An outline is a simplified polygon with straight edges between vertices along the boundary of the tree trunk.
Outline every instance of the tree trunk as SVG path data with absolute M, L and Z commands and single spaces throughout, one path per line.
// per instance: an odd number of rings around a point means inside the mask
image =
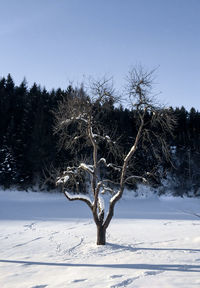
M 97 226 L 97 245 L 105 245 L 106 243 L 106 229 L 101 226 Z

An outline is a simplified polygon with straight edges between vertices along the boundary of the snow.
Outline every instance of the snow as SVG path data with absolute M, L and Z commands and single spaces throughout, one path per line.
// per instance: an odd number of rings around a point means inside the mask
M 148 287 L 157 288 L 186 288 L 200 287 L 200 219 L 184 211 L 199 213 L 200 209 L 200 199 L 164 197 L 159 198 L 155 196 L 140 198 L 126 197 L 117 203 L 114 218 L 107 231 L 107 246 L 96 246 L 96 230 L 91 213 L 86 204 L 80 201 L 69 202 L 63 194 L 6 191 L 0 191 L 0 288 L 61 288 L 66 287 L 109 288 L 113 287 L 142 288 Z

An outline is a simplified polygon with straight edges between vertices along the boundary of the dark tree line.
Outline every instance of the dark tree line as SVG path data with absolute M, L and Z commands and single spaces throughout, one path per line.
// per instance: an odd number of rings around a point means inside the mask
M 60 148 L 57 144 L 57 139 L 53 132 L 54 120 L 53 112 L 57 109 L 58 103 L 63 99 L 69 99 L 79 92 L 86 95 L 84 88 L 74 88 L 70 86 L 65 90 L 60 89 L 48 91 L 35 83 L 29 89 L 25 80 L 17 87 L 9 74 L 6 78 L 0 79 L 0 185 L 6 188 L 15 185 L 22 189 L 26 189 L 36 184 L 41 188 L 53 188 L 51 181 L 46 181 L 49 171 L 54 167 L 62 169 L 68 163 L 72 163 L 82 154 L 81 151 L 88 148 L 81 145 L 78 150 Z M 141 172 L 148 166 L 149 171 L 156 169 L 154 176 L 150 180 L 152 185 L 159 186 L 164 178 L 170 177 L 170 181 L 167 185 L 177 194 L 181 195 L 190 190 L 196 195 L 200 195 L 200 113 L 193 108 L 189 112 L 183 107 L 179 108 L 170 108 L 177 119 L 177 124 L 174 132 L 174 136 L 168 134 L 168 142 L 171 147 L 172 165 L 167 164 L 165 159 L 161 159 L 161 167 L 155 167 L 153 158 L 150 151 L 147 157 L 138 151 L 134 167 L 131 167 L 134 173 Z M 99 115 L 105 126 L 108 131 L 114 131 L 122 150 L 127 151 L 132 142 L 131 140 L 136 134 L 137 115 L 136 111 L 123 108 L 122 106 L 114 107 L 112 101 L 107 101 L 101 108 Z M 167 187 L 163 187 L 163 193 L 166 191 Z

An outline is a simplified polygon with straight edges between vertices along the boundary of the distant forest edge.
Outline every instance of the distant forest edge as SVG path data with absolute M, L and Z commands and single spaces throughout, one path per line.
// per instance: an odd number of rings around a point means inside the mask
M 0 128 L 0 186 L 7 188 L 14 186 L 20 189 L 27 189 L 37 184 L 40 189 L 49 190 L 55 188 L 54 183 L 48 175 L 52 169 L 61 169 L 67 166 L 67 163 L 73 163 L 74 159 L 81 156 L 81 152 L 77 154 L 75 151 L 71 151 L 58 148 L 58 138 L 53 132 L 54 120 L 54 116 L 52 112 L 56 110 L 58 103 L 64 98 L 66 99 L 72 95 L 74 89 L 80 89 L 82 93 L 86 93 L 83 87 L 76 88 L 69 85 L 66 90 L 58 89 L 49 92 L 35 83 L 29 89 L 25 80 L 18 86 L 16 86 L 10 74 L 5 78 L 0 78 L 0 111 L 1 115 Z M 157 188 L 160 193 L 165 193 L 171 190 L 176 195 L 200 196 L 200 113 L 193 108 L 188 112 L 184 107 L 176 108 L 171 108 L 177 120 L 177 124 L 174 132 L 174 136 L 169 135 L 168 141 L 171 148 L 172 165 L 170 165 L 163 160 L 157 168 L 157 177 L 151 180 L 151 186 Z M 115 130 L 118 136 L 121 146 L 126 150 L 131 140 L 136 134 L 136 118 L 134 110 L 130 110 L 121 106 L 115 107 L 112 102 L 106 102 L 102 107 L 102 113 L 105 125 L 110 131 Z M 144 151 L 139 151 L 133 170 L 138 171 L 143 171 L 145 166 L 149 166 L 149 170 L 154 169 L 154 164 L 151 160 L 151 155 L 147 155 Z M 87 183 L 83 183 L 83 192 L 85 189 Z M 132 188 L 137 188 L 134 184 Z M 86 146 L 81 149 L 87 149 Z

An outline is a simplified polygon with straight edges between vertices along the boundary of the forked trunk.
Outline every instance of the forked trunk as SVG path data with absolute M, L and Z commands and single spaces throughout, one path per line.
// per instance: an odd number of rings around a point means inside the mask
M 105 245 L 106 243 L 106 229 L 101 226 L 97 226 L 97 245 Z

